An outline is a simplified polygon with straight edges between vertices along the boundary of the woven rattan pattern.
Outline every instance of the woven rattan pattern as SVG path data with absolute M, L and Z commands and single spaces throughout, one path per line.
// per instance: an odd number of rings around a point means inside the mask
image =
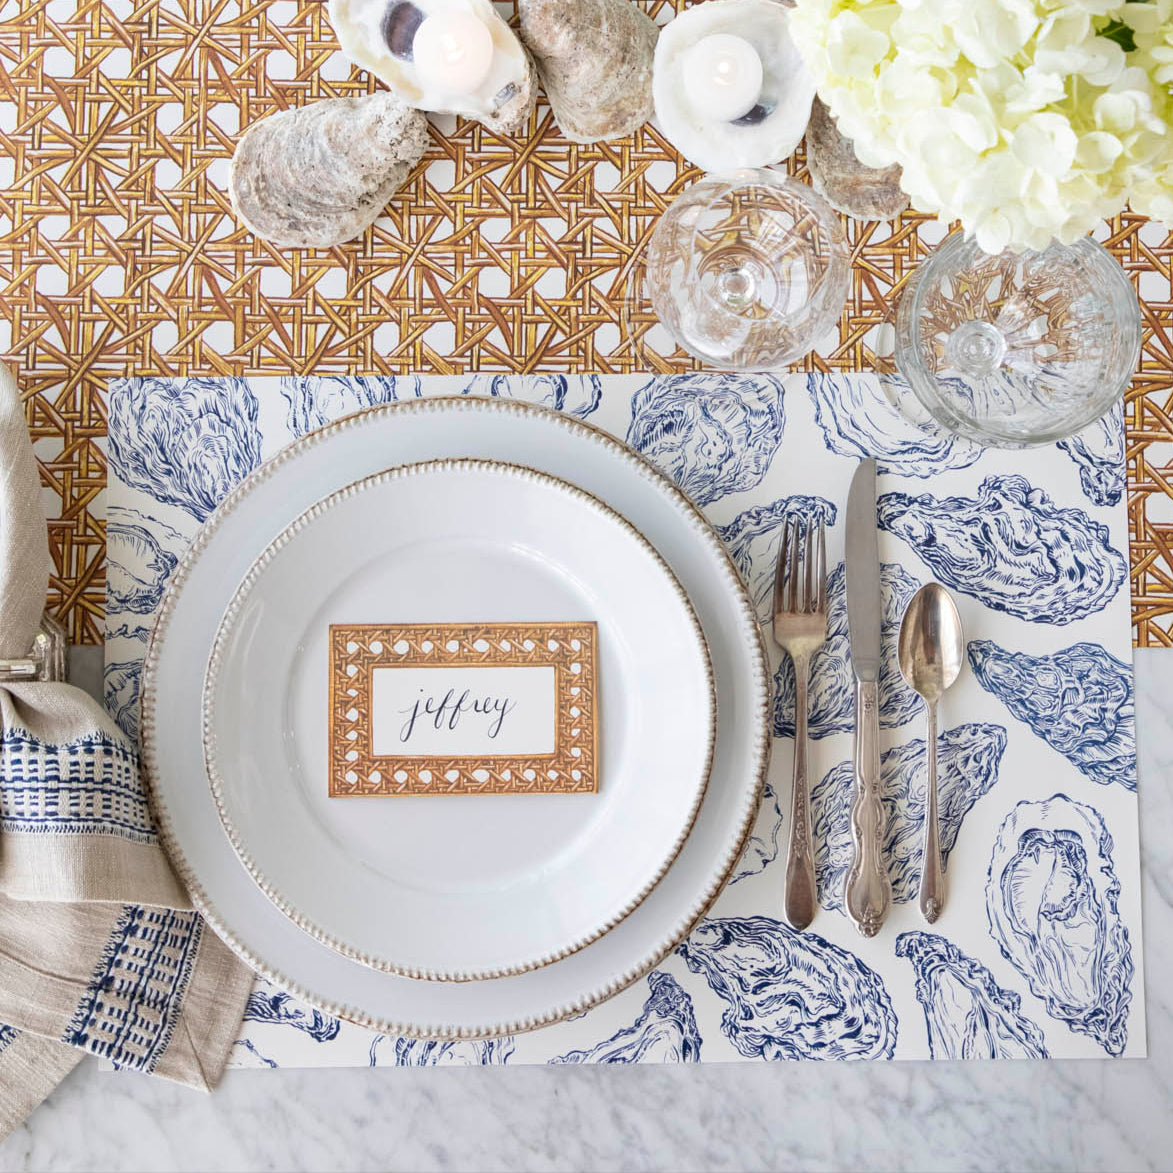
M 20 378 L 42 468 L 55 562 L 50 601 L 76 642 L 102 639 L 104 537 L 100 496 L 105 478 L 101 390 L 109 379 L 127 375 L 520 371 L 626 372 L 649 363 L 626 342 L 620 310 L 632 257 L 668 200 L 696 176 L 650 126 L 623 141 L 583 147 L 561 139 L 542 105 L 525 134 L 503 140 L 474 125 L 438 119 L 429 158 L 365 239 L 324 252 L 284 252 L 261 243 L 235 224 L 223 189 L 238 130 L 270 113 L 322 97 L 366 92 L 373 84 L 342 60 L 321 0 L 231 3 L 226 0 L 11 0 L 0 7 L 0 346 Z M 1148 317 L 1142 367 L 1128 398 L 1134 632 L 1139 645 L 1173 644 L 1173 238 L 1135 216 L 1113 221 L 1107 243 L 1138 285 Z M 944 231 L 938 223 L 908 215 L 895 225 L 848 225 L 856 265 L 837 347 L 806 364 L 835 371 L 871 368 L 876 335 L 905 276 Z M 661 20 L 676 6 L 666 1 L 646 5 Z M 678 357 L 652 362 L 667 369 L 689 369 Z

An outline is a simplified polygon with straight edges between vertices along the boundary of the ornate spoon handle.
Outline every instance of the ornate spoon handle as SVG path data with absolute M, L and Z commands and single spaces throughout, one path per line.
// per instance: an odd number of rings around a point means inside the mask
M 851 811 L 851 826 L 854 843 L 854 859 L 846 880 L 845 903 L 849 915 L 864 936 L 871 937 L 878 932 L 891 908 L 892 890 L 883 854 L 885 814 L 881 798 L 878 705 L 878 687 L 876 681 L 856 681 L 855 793 Z
M 924 844 L 919 901 L 921 912 L 930 924 L 936 922 L 944 905 L 946 887 L 939 842 L 937 763 L 937 716 L 935 703 L 926 702 L 927 796 L 925 811 Z
M 807 719 L 809 660 L 805 655 L 792 656 L 796 679 L 794 761 L 790 829 L 785 876 L 785 913 L 788 923 L 797 930 L 804 930 L 815 917 L 816 895 L 807 770 Z

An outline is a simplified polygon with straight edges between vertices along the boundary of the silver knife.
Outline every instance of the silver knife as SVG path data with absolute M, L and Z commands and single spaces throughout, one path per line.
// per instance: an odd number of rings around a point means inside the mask
M 878 685 L 881 660 L 882 597 L 876 514 L 876 464 L 873 458 L 860 463 L 851 483 L 846 512 L 846 590 L 851 659 L 855 677 L 856 726 L 854 759 L 855 787 L 850 819 L 855 854 L 846 879 L 845 907 L 862 935 L 872 938 L 879 930 L 891 909 L 892 891 L 883 852 L 886 823 L 880 788 Z

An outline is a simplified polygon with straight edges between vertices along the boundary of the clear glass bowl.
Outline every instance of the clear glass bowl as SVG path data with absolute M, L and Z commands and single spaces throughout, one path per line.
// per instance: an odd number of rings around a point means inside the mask
M 913 274 L 897 308 L 895 363 L 918 403 L 946 428 L 982 444 L 1017 448 L 1048 443 L 1070 436 L 1102 416 L 1123 394 L 1135 369 L 1141 344 L 1141 316 L 1135 292 L 1119 264 L 1090 236 L 1070 245 L 1054 244 L 1042 252 L 987 254 L 957 231 L 945 239 Z
M 657 317 L 680 346 L 706 365 L 728 370 L 765 371 L 780 368 L 807 353 L 836 324 L 847 295 L 851 264 L 839 218 L 827 202 L 809 187 L 771 169 L 745 169 L 725 174 L 707 176 L 678 196 L 657 223 L 649 242 L 643 268 L 643 291 Z

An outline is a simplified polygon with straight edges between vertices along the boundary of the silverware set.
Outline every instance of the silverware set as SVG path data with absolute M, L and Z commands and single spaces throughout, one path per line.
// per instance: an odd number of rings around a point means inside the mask
M 855 701 L 854 784 L 850 816 L 854 855 L 845 881 L 844 908 L 861 933 L 870 938 L 880 930 L 892 907 L 892 889 L 883 848 L 887 823 L 880 772 L 879 689 L 883 603 L 876 517 L 876 462 L 864 459 L 853 478 L 847 502 L 845 558 L 847 614 Z M 795 672 L 795 750 L 789 838 L 785 876 L 785 915 L 791 927 L 802 930 L 812 923 L 817 907 L 813 838 L 809 799 L 807 715 L 811 659 L 827 639 L 827 578 L 824 524 L 821 519 L 790 520 L 783 529 L 773 594 L 773 633 L 776 644 L 790 656 Z M 926 787 L 923 860 L 919 900 L 921 911 L 928 923 L 936 922 L 945 904 L 945 880 L 939 842 L 937 790 L 937 705 L 944 692 L 957 680 L 964 662 L 965 646 L 960 617 L 949 593 L 937 583 L 928 583 L 912 598 L 903 618 L 898 646 L 901 672 L 912 689 L 924 700 L 926 712 Z

